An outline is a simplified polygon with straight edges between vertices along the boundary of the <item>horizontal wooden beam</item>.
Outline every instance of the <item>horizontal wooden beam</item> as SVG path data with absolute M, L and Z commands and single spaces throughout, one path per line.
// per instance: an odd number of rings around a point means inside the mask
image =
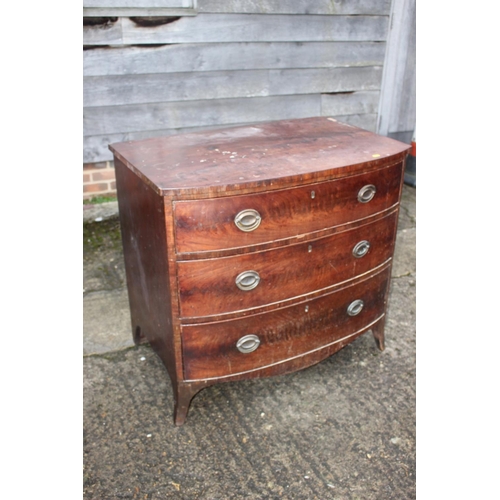
M 275 96 L 282 95 L 313 94 L 380 89 L 382 66 L 373 67 L 325 68 L 234 71 L 223 71 L 184 73 L 170 73 L 160 74 L 84 77 L 83 96 L 84 107 L 113 106 L 144 103 L 159 103 L 163 102 Z
M 372 115 L 377 113 L 378 106 L 380 95 L 380 91 L 375 91 L 342 92 L 331 94 L 325 94 L 321 95 L 321 112 L 323 116 L 333 116 L 356 115 L 368 114 Z
M 392 0 L 275 0 L 198 0 L 198 8 L 199 12 L 220 13 L 242 13 L 277 14 L 354 15 L 389 15 Z
M 115 22 L 98 25 L 84 25 L 83 30 L 83 45 L 116 45 L 182 43 L 218 43 L 239 42 L 322 41 L 386 41 L 388 22 L 388 16 L 335 16 L 313 15 L 273 15 L 251 14 L 200 14 L 194 17 L 183 17 L 173 22 L 152 27 L 140 26 L 129 18 L 120 18 Z
M 304 95 L 261 97 L 157 103 L 138 104 L 89 108 L 84 108 L 84 136 L 144 130 L 155 130 L 169 128 L 183 128 L 197 126 L 208 126 L 212 125 L 316 116 L 320 115 L 320 94 Z
M 83 8 L 83 17 L 167 17 L 190 16 L 194 16 L 198 14 L 198 10 L 192 9 L 164 8 Z
M 196 8 L 196 0 L 83 0 L 83 8 Z
M 385 42 L 310 42 L 306 43 L 288 42 L 235 42 L 221 45 L 217 43 L 183 44 L 156 46 L 136 46 L 96 48 L 83 51 L 83 76 L 124 75 L 236 70 L 306 68 L 321 68 L 375 66 L 384 64 Z

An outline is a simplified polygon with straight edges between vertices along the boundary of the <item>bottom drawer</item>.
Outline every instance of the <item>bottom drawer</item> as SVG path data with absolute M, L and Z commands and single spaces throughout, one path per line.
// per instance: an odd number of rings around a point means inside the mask
M 192 380 L 223 377 L 270 366 L 304 354 L 350 335 L 368 326 L 383 315 L 385 308 L 385 297 L 390 278 L 390 268 L 386 268 L 373 276 L 350 286 L 303 303 L 256 315 L 235 320 L 182 326 L 182 346 L 185 379 Z

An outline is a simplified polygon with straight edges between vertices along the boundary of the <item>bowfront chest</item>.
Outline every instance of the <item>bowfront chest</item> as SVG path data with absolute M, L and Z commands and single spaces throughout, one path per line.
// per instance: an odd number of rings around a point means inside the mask
M 370 329 L 380 350 L 384 348 L 384 325 L 404 168 L 409 146 L 326 117 L 282 121 L 203 132 L 113 144 L 120 218 L 134 342 L 149 342 L 163 361 L 171 378 L 175 398 L 174 421 L 178 425 L 184 424 L 191 399 L 199 390 L 214 383 L 293 372 L 325 359 Z

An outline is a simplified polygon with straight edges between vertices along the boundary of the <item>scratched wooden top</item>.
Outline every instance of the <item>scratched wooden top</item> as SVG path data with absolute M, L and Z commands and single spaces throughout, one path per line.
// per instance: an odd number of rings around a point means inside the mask
M 285 179 L 288 186 L 314 182 L 380 167 L 403 159 L 410 149 L 409 145 L 324 117 L 269 122 L 229 128 L 112 144 L 109 148 L 117 158 L 134 171 L 159 194 L 200 195 L 210 197 L 250 190 L 283 188 Z

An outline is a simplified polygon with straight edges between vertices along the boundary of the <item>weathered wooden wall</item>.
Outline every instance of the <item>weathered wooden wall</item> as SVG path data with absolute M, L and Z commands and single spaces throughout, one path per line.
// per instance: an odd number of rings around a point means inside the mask
M 84 0 L 84 163 L 110 160 L 109 143 L 221 126 L 271 120 L 315 116 L 329 116 L 374 131 L 376 127 L 391 4 L 390 0 L 197 0 Z
M 393 0 L 389 28 L 380 99 L 377 132 L 409 143 L 412 138 L 416 124 L 416 0 Z

